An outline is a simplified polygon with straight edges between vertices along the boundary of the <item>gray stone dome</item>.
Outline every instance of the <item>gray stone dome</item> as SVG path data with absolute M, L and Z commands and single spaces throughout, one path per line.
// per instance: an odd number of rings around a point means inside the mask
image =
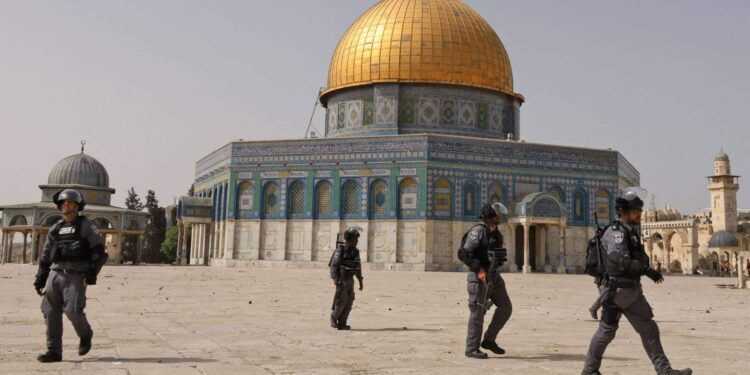
M 69 156 L 59 161 L 51 171 L 48 178 L 48 185 L 78 185 L 107 188 L 109 187 L 109 180 L 108 173 L 102 164 L 94 158 L 82 152 L 81 153 Z
M 739 244 L 735 236 L 726 230 L 722 230 L 717 232 L 712 235 L 709 241 L 708 247 L 711 248 L 734 247 L 738 247 Z
M 722 150 L 716 155 L 715 160 L 716 161 L 729 161 L 729 158 L 727 154 Z

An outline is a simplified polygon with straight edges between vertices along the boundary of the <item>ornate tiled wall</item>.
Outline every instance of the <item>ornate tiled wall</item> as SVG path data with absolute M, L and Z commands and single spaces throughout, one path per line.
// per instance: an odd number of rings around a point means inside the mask
M 405 134 L 414 133 L 437 133 L 485 137 L 499 139 L 520 139 L 520 102 L 515 98 L 487 90 L 457 86 L 404 84 L 377 84 L 372 86 L 353 88 L 332 94 L 327 103 L 326 137 L 343 137 Z

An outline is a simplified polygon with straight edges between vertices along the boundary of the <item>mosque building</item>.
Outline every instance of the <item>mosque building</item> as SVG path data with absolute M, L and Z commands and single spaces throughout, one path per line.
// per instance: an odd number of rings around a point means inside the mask
M 122 252 L 124 241 L 127 237 L 133 238 L 136 243 L 135 255 L 139 253 L 143 240 L 143 231 L 145 227 L 147 214 L 143 212 L 112 206 L 111 199 L 116 190 L 109 186 L 109 175 L 104 166 L 97 159 L 83 152 L 85 147 L 81 147 L 81 152 L 67 157 L 59 161 L 50 172 L 47 183 L 39 186 L 42 191 L 42 197 L 40 202 L 4 206 L 0 207 L 4 218 L 0 222 L 2 255 L 0 257 L 0 262 L 36 263 L 41 252 L 50 227 L 63 217 L 53 201 L 53 196 L 64 189 L 74 189 L 80 192 L 86 204 L 82 213 L 93 221 L 104 240 L 111 262 L 119 263 L 122 259 Z M 18 236 L 22 237 L 21 243 L 15 243 Z
M 737 192 L 739 188 L 739 176 L 731 175 L 731 163 L 728 155 L 722 151 L 714 159 L 714 174 L 708 177 L 708 188 L 710 195 L 710 209 L 691 215 L 683 215 L 674 208 L 657 209 L 653 207 L 643 212 L 642 227 L 646 248 L 656 268 L 659 264 L 668 272 L 690 274 L 699 271 L 715 275 L 736 273 L 737 263 L 750 258 L 750 212 L 738 209 Z
M 224 266 L 261 265 L 289 267 L 326 266 L 339 233 L 351 225 L 362 229 L 358 246 L 366 268 L 379 269 L 434 271 L 463 270 L 456 253 L 463 233 L 476 222 L 482 203 L 501 202 L 511 211 L 501 228 L 509 253 L 506 271 L 582 272 L 587 240 L 593 233 L 595 212 L 602 223 L 614 219 L 614 199 L 623 188 L 640 184 L 639 171 L 618 151 L 532 143 L 522 139 L 520 113 L 525 97 L 515 91 L 509 55 L 492 27 L 475 11 L 459 0 L 382 0 L 360 16 L 343 35 L 331 58 L 327 86 L 319 98 L 326 111 L 324 138 L 230 142 L 197 161 L 194 181 L 195 197 L 182 197 L 178 209 L 182 234 L 179 250 L 184 262 Z

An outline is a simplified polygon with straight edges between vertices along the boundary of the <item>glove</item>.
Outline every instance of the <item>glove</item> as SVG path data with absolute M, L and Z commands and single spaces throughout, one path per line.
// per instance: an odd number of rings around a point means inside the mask
M 361 278 L 359 281 L 359 290 L 362 291 L 363 289 L 363 282 Z
M 97 279 L 97 275 L 94 273 L 87 273 L 85 277 L 85 280 L 88 285 L 96 285 Z
M 49 275 L 49 270 L 44 270 L 40 269 L 37 274 L 33 285 L 36 292 L 39 296 L 43 295 L 42 291 L 45 287 L 47 279 Z
M 653 269 L 650 268 L 646 270 L 645 275 L 649 278 L 655 282 L 658 282 L 664 279 L 661 273 Z

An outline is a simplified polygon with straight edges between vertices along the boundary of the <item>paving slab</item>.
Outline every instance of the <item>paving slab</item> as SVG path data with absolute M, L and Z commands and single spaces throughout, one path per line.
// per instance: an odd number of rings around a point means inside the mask
M 40 364 L 34 358 L 44 350 L 44 324 L 32 283 L 37 268 L 28 265 L 0 264 L 0 374 L 436 374 L 473 374 L 480 372 L 516 374 L 579 374 L 588 344 L 598 323 L 590 318 L 587 310 L 597 293 L 590 277 L 582 275 L 536 274 L 503 274 L 513 303 L 513 315 L 497 341 L 508 353 L 485 360 L 466 359 L 463 355 L 468 313 L 465 274 L 374 271 L 365 274 L 365 290 L 357 294 L 349 322 L 353 330 L 340 331 L 330 328 L 328 318 L 334 288 L 325 270 L 307 269 L 146 266 L 105 266 L 98 284 L 89 288 L 86 312 L 95 331 L 93 350 L 85 357 L 76 355 L 78 340 L 68 321 L 64 326 L 64 363 Z M 667 354 L 675 367 L 692 367 L 696 374 L 747 374 L 750 366 L 750 291 L 715 287 L 733 282 L 727 278 L 667 276 L 665 283 L 656 286 L 644 279 L 644 291 L 653 307 Z M 624 319 L 617 336 L 606 352 L 602 371 L 607 374 L 650 374 L 654 372 L 633 329 Z

